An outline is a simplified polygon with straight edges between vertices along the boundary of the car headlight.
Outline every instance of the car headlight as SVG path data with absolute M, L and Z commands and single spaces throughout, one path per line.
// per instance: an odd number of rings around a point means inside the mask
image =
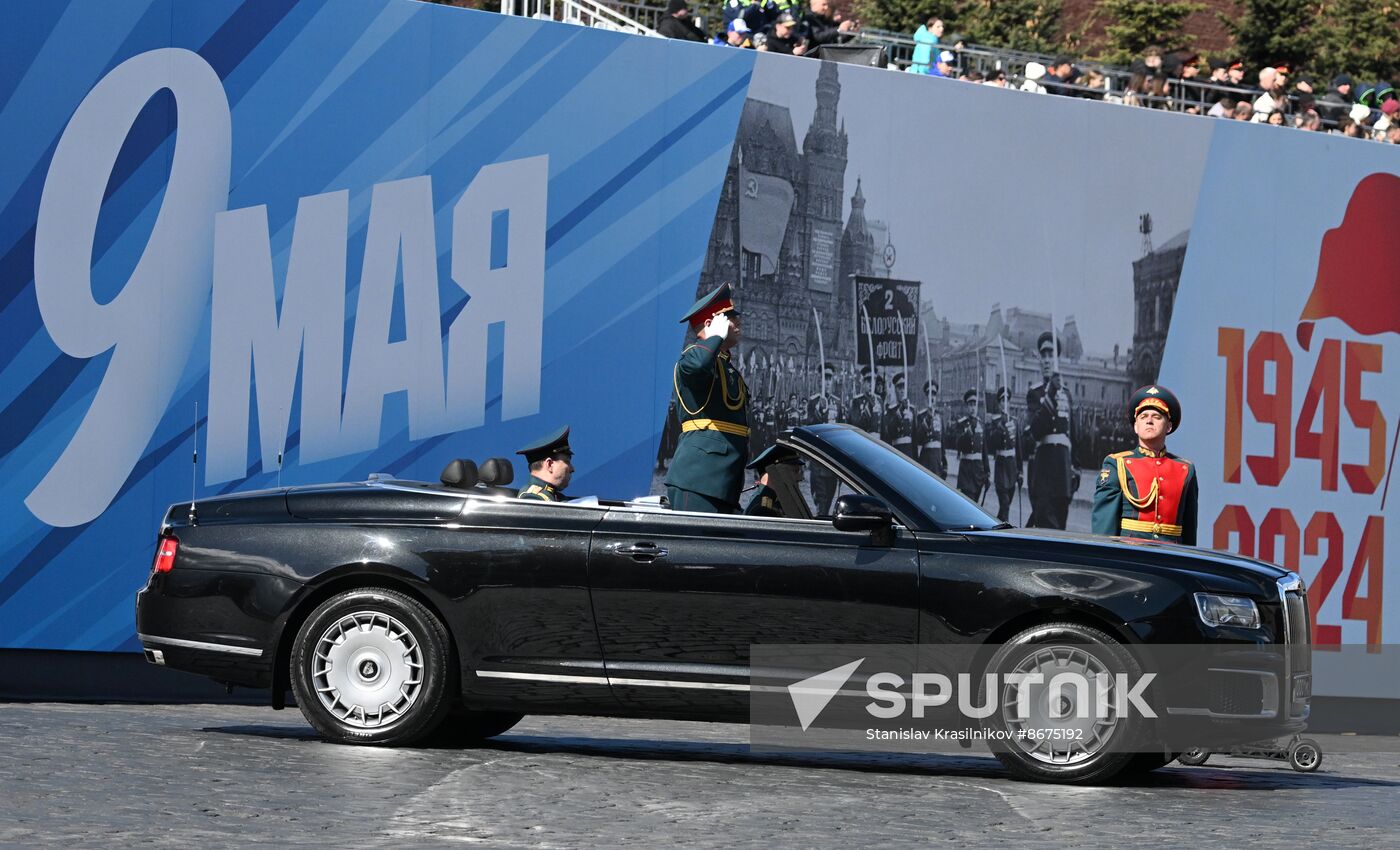
M 1260 619 L 1258 609 L 1253 600 L 1244 597 L 1228 596 L 1197 592 L 1194 596 L 1200 617 L 1205 624 L 1213 626 L 1231 626 L 1245 628 L 1260 628 Z

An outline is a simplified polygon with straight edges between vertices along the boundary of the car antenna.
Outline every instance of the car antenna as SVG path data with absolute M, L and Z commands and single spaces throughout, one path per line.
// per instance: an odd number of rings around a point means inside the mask
M 198 455 L 199 413 L 199 405 L 197 400 L 195 406 L 192 461 L 192 477 L 191 500 L 188 512 L 188 521 L 191 526 L 195 525 L 197 517 L 196 510 Z

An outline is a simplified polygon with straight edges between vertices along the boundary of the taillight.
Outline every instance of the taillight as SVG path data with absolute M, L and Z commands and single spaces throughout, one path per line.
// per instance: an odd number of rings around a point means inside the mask
M 179 541 L 174 537 L 164 537 L 160 539 L 152 570 L 157 573 L 165 573 L 172 570 L 177 552 Z

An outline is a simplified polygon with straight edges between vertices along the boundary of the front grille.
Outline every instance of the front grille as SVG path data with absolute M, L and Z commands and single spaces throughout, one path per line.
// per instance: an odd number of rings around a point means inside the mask
M 1263 683 L 1260 677 L 1254 675 L 1227 671 L 1214 670 L 1209 672 L 1209 705 L 1211 712 L 1226 715 L 1258 716 L 1264 713 L 1264 702 Z
M 1287 629 L 1291 671 L 1295 674 L 1311 672 L 1311 643 L 1310 628 L 1306 594 L 1298 590 L 1290 590 L 1284 594 L 1284 612 L 1287 619 Z

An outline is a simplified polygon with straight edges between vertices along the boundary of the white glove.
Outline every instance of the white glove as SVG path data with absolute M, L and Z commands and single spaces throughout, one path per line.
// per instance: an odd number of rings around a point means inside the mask
M 708 336 L 717 336 L 721 338 L 726 338 L 729 332 L 731 323 L 727 313 L 718 313 L 709 319 L 706 325 L 709 332 Z

